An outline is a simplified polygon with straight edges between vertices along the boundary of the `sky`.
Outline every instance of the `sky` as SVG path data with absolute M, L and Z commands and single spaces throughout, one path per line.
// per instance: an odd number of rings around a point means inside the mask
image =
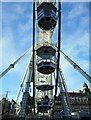
M 33 26 L 32 24 L 33 19 L 32 2 L 3 2 L 2 5 L 2 12 L 0 12 L 0 20 L 2 24 L 2 28 L 0 33 L 2 32 L 2 35 L 0 34 L 0 61 L 1 59 L 0 66 L 0 73 L 8 67 L 10 63 L 14 62 L 17 58 L 29 48 L 32 46 L 32 40 L 33 29 L 32 31 Z M 87 2 L 63 2 L 62 5 L 62 27 L 61 34 L 62 32 L 61 41 L 61 49 L 85 71 L 89 74 L 89 3 Z M 9 91 L 9 98 L 14 100 L 16 96 L 25 70 L 27 65 L 30 54 L 29 54 L 19 62 L 15 67 L 15 68 L 8 72 L 0 81 L 0 92 L 4 95 L 5 95 L 7 90 Z M 61 64 L 68 91 L 78 91 L 78 90 L 83 88 L 83 83 L 85 82 L 89 85 L 88 81 L 83 77 L 80 73 L 73 69 L 73 68 L 61 55 L 60 64 Z M 57 38 L 57 32 L 58 26 L 56 26 L 52 39 L 52 43 L 53 42 L 58 39 Z M 1 2 L 0 4 L 0 9 L 1 7 Z

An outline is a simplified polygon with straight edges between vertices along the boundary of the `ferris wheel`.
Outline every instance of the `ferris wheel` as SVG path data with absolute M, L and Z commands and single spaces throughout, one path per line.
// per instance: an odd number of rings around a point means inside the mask
M 60 54 L 62 54 L 68 62 L 70 62 L 74 68 L 78 70 L 90 83 L 91 81 L 91 77 L 85 72 L 73 61 L 60 49 L 61 37 L 61 32 L 60 34 L 61 28 L 61 1 L 56 4 L 56 0 L 44 0 L 40 1 L 40 0 L 35 3 L 33 3 L 33 46 L 34 47 L 29 49 L 12 64 L 0 75 L 0 79 L 2 77 L 20 61 L 31 49 L 33 49 L 33 51 L 29 59 L 28 66 L 27 64 L 26 70 L 22 79 L 19 90 L 16 97 L 16 102 L 17 104 L 23 85 L 25 81 L 26 83 L 25 90 L 24 90 L 21 102 L 21 104 L 17 113 L 20 120 L 25 120 L 26 115 L 26 108 L 28 109 L 28 113 L 29 113 L 27 117 L 32 118 L 43 116 L 43 119 L 45 119 L 45 116 L 50 116 L 48 117 L 53 118 L 55 116 L 56 106 L 55 108 L 56 96 L 60 94 L 60 99 L 62 102 L 63 113 L 65 117 L 71 117 L 71 111 L 69 101 L 69 97 L 66 84 L 60 63 Z M 54 42 L 52 42 L 52 37 L 54 33 L 55 28 L 57 24 L 58 21 L 58 40 Z M 29 93 L 30 87 L 30 83 L 33 83 L 33 96 L 31 97 Z M 35 39 L 36 37 L 35 32 L 37 32 L 37 42 L 35 45 Z

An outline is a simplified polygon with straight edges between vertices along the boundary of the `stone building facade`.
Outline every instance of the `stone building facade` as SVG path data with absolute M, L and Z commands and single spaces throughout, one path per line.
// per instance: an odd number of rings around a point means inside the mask
M 79 92 L 69 92 L 69 96 L 70 110 L 71 112 L 82 111 L 87 112 L 91 112 L 91 92 L 87 84 L 85 82 L 83 85 L 83 90 L 79 90 Z M 57 98 L 56 102 L 56 106 L 54 107 L 56 107 L 56 111 L 58 111 L 62 110 L 62 104 L 60 98 L 60 94 Z

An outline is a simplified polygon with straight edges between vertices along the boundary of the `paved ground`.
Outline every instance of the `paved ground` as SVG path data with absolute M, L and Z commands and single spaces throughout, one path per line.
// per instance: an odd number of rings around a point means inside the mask
M 73 118 L 68 119 L 64 118 L 64 119 L 59 118 L 53 119 L 48 118 L 50 119 L 46 118 L 48 119 L 42 118 L 39 118 L 35 119 L 35 120 L 91 120 L 91 119 L 82 119 L 84 118 L 80 119 L 71 119 Z M 4 118 L 0 120 L 27 120 L 25 119 L 20 119 L 8 118 Z M 27 119 L 30 120 L 34 120 L 34 119 Z

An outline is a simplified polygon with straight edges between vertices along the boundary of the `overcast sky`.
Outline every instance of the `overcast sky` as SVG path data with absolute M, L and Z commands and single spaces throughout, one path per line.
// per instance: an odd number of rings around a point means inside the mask
M 8 67 L 10 63 L 14 62 L 16 59 L 30 47 L 32 46 L 32 18 L 32 2 L 29 3 L 25 2 L 20 2 L 22 3 L 16 2 L 5 2 L 7 3 L 2 3 L 2 38 L 0 34 L 0 59 L 2 59 L 2 63 L 0 63 L 0 73 Z M 62 36 L 61 49 L 71 58 L 84 70 L 88 73 L 89 73 L 89 3 L 83 2 L 75 3 L 67 2 L 69 3 L 64 2 L 66 3 L 62 3 L 62 32 L 61 30 Z M 23 76 L 30 54 L 24 58 L 16 65 L 14 69 L 7 73 L 2 79 L 2 89 L 0 89 L 0 93 L 2 91 L 3 94 L 7 93 L 5 91 L 9 90 L 10 91 L 9 96 L 10 100 L 11 98 L 15 98 L 19 88 L 21 80 Z M 84 82 L 88 83 L 88 81 L 81 75 L 75 70 L 73 68 L 63 57 L 61 57 L 60 64 L 61 64 L 64 75 L 68 90 L 71 91 L 77 91 L 82 88 Z M 56 27 L 53 36 L 52 41 L 53 41 L 57 40 L 57 25 Z M 0 80 L 0 84 L 1 86 L 1 82 Z

